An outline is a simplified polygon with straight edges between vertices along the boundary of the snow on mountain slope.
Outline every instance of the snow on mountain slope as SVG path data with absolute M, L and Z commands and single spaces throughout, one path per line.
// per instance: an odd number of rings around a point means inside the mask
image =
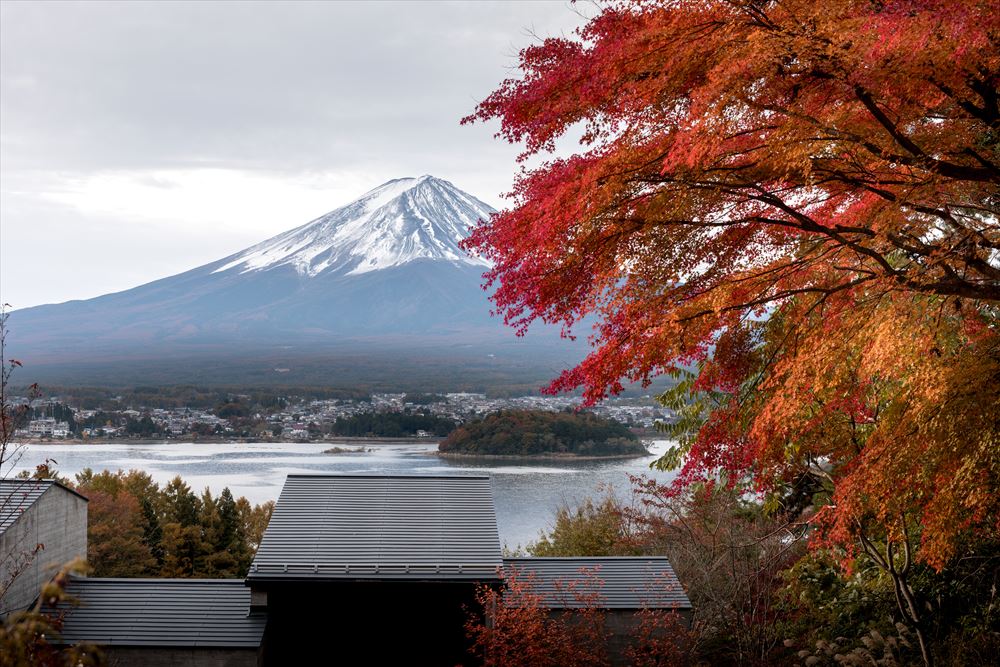
M 457 245 L 477 222 L 490 216 L 494 209 L 446 181 L 427 175 L 417 178 L 404 178 L 390 181 L 368 192 L 358 199 L 300 227 L 274 237 L 227 258 L 213 273 L 236 271 L 240 274 L 290 265 L 302 276 L 335 275 L 355 275 L 398 266 L 420 259 L 439 260 L 470 266 L 489 266 L 485 260 L 469 255 Z
M 486 261 L 466 254 L 458 245 L 472 226 L 492 213 L 492 208 L 441 179 L 426 177 L 393 180 L 318 219 L 232 255 L 131 289 L 85 300 L 39 306 L 11 312 L 8 343 L 13 354 L 33 368 L 53 368 L 49 381 L 60 376 L 62 364 L 127 363 L 127 359 L 200 359 L 175 378 L 211 378 L 217 355 L 229 356 L 255 368 L 275 350 L 293 350 L 302 355 L 365 349 L 375 356 L 392 353 L 407 358 L 419 346 L 421 354 L 439 355 L 445 365 L 432 372 L 460 378 L 461 372 L 447 364 L 463 349 L 490 373 L 499 372 L 495 355 L 527 355 L 548 360 L 567 345 L 557 328 L 536 327 L 527 338 L 519 338 L 496 317 L 492 317 L 488 295 L 481 286 Z M 260 373 L 273 373 L 266 363 Z

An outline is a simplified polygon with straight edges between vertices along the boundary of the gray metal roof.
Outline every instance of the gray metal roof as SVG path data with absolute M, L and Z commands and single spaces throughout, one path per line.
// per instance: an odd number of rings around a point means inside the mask
M 539 557 L 535 558 L 504 558 L 504 573 L 509 576 L 512 570 L 519 581 L 526 584 L 530 593 L 540 595 L 540 605 L 550 608 L 580 608 L 592 604 L 597 607 L 609 609 L 690 609 L 691 605 L 667 558 L 663 557 Z
M 0 535 L 4 532 L 51 487 L 55 486 L 86 500 L 86 498 L 77 492 L 52 479 L 15 479 L 0 479 Z
M 79 606 L 60 606 L 59 611 L 66 611 L 61 638 L 66 643 L 84 642 L 114 646 L 235 647 L 259 647 L 266 622 L 266 616 L 262 614 L 248 615 L 250 604 L 250 591 L 241 579 L 122 579 L 73 577 L 67 587 L 67 593 L 79 602 Z
M 483 476 L 374 476 L 352 475 L 289 475 L 247 577 L 248 582 L 269 580 L 314 579 L 434 579 L 497 580 L 502 562 L 490 478 Z

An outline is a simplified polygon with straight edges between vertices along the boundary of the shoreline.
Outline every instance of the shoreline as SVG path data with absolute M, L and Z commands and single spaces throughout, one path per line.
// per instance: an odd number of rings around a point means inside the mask
M 444 458 L 463 460 L 504 461 L 587 461 L 620 460 L 642 458 L 654 455 L 650 452 L 631 454 L 601 455 L 580 455 L 569 453 L 552 453 L 532 455 L 512 455 L 476 454 L 434 451 L 434 455 Z
M 332 445 L 350 443 L 381 444 L 437 444 L 444 438 L 434 437 L 423 438 L 413 437 L 370 437 L 344 436 L 323 440 L 293 440 L 246 438 L 176 438 L 169 439 L 129 438 L 89 438 L 84 440 L 74 439 L 59 440 L 55 439 L 26 439 L 18 442 L 25 445 L 77 445 L 81 446 L 111 444 L 140 445 L 208 444 L 317 444 Z

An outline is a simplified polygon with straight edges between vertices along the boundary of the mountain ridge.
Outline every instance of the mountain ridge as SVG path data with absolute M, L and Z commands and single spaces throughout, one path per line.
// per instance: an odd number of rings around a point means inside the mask
M 282 233 L 221 260 L 224 264 L 215 269 L 214 274 L 236 269 L 243 273 L 288 264 L 302 275 L 313 276 L 328 272 L 358 274 L 392 267 L 417 259 L 433 259 L 486 267 L 488 263 L 463 251 L 458 245 L 474 224 L 496 212 L 493 208 L 444 180 L 426 174 L 418 178 L 393 179 L 369 191 L 357 199 L 301 226 Z
M 10 352 L 30 366 L 48 366 L 58 381 L 58 367 L 97 361 L 110 364 L 137 359 L 145 360 L 210 358 L 213 352 L 234 359 L 242 355 L 250 365 L 273 357 L 272 352 L 292 347 L 306 357 L 321 348 L 326 355 L 364 348 L 366 355 L 390 354 L 403 359 L 410 349 L 447 363 L 458 345 L 466 358 L 544 358 L 572 346 L 547 326 L 522 339 L 490 314 L 491 306 L 481 284 L 487 261 L 464 253 L 458 245 L 476 223 L 492 214 L 493 208 L 448 182 L 428 175 L 389 181 L 320 217 L 223 258 L 166 278 L 90 299 L 34 307 L 10 312 L 8 344 Z

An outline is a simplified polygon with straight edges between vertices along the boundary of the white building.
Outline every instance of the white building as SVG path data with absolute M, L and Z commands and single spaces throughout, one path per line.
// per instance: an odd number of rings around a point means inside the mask
M 67 437 L 69 434 L 69 423 L 64 421 L 58 422 L 53 418 L 43 418 L 30 421 L 28 427 L 28 431 L 29 435 L 37 437 Z

